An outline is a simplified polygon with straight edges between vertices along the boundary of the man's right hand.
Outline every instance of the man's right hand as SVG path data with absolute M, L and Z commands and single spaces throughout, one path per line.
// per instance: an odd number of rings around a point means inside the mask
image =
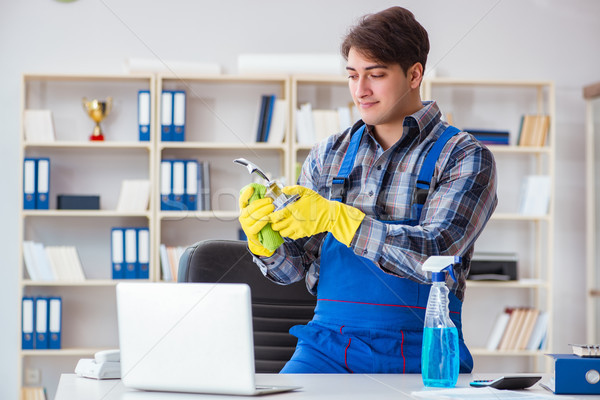
M 246 235 L 248 240 L 248 248 L 255 255 L 268 257 L 272 255 L 273 251 L 269 250 L 262 246 L 258 238 L 258 234 L 265 225 L 270 222 L 269 215 L 274 211 L 274 207 L 272 203 L 272 199 L 267 197 L 253 201 L 250 205 L 248 203 L 254 192 L 253 187 L 249 187 L 240 194 L 239 200 L 240 214 L 238 219 L 242 228 Z

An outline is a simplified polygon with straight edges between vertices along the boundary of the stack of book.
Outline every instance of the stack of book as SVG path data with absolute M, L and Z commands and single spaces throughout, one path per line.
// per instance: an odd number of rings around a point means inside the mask
M 600 358 L 600 344 L 569 344 L 572 348 L 573 354 L 581 357 Z
M 162 277 L 163 281 L 170 281 L 177 282 L 178 271 L 179 261 L 183 253 L 187 247 L 167 246 L 165 244 L 161 244 L 160 249 L 160 254 Z
M 524 350 L 537 350 L 543 348 L 547 327 L 548 317 L 546 312 L 528 307 L 518 307 L 514 308 L 508 307 L 498 316 L 490 335 L 486 347 L 489 350 L 511 351 Z
M 466 128 L 462 130 L 469 133 L 472 135 L 480 142 L 487 145 L 509 145 L 509 131 L 499 130 L 489 130 L 470 128 Z
M 257 121 L 256 136 L 256 142 L 265 142 L 273 144 L 282 144 L 284 137 L 287 118 L 287 101 L 283 99 L 277 99 L 276 95 L 262 95 Z
M 336 109 L 314 109 L 310 103 L 306 103 L 301 105 L 299 110 L 296 111 L 296 133 L 298 144 L 303 145 L 312 145 L 324 139 L 333 134 L 339 133 L 352 126 L 353 122 L 361 118 L 356 114 L 356 109 L 352 103 L 347 106 L 341 106 Z
M 32 241 L 23 241 L 23 254 L 26 270 L 31 280 L 36 281 L 62 281 L 67 282 L 84 281 L 85 277 L 79 256 L 76 247 L 72 246 L 45 246 L 41 243 L 37 243 Z
M 543 146 L 545 145 L 550 125 L 550 119 L 549 115 L 524 115 L 521 120 L 521 126 L 518 141 L 518 146 Z
M 46 400 L 47 398 L 45 389 L 42 387 L 22 387 L 21 390 L 21 400 Z

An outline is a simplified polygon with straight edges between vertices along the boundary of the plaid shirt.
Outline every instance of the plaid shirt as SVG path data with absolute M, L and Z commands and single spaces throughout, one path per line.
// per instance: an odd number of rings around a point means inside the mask
M 402 138 L 388 149 L 384 151 L 371 134 L 364 134 L 358 149 L 353 169 L 349 176 L 346 203 L 363 211 L 366 215 L 355 235 L 350 246 L 356 254 L 371 260 L 385 272 L 409 278 L 419 283 L 430 283 L 426 273 L 421 270 L 421 265 L 430 255 L 462 255 L 463 263 L 455 268 L 457 283 L 448 278 L 447 285 L 462 301 L 474 243 L 492 214 L 497 204 L 495 162 L 491 152 L 467 133 L 462 132 L 449 139 L 437 161 L 428 197 L 424 205 L 419 223 L 415 226 L 394 224 L 390 222 L 410 219 L 412 199 L 418 175 L 427 153 L 448 125 L 440 119 L 440 112 L 435 102 L 425 102 L 423 108 L 404 120 Z M 305 278 L 309 290 L 316 294 L 321 249 L 326 233 L 294 241 L 289 239 L 270 257 L 253 257 L 267 278 L 285 285 Z M 331 136 L 313 148 L 305 162 L 298 183 L 329 199 L 333 177 L 337 175 L 351 139 L 350 129 L 339 134 Z

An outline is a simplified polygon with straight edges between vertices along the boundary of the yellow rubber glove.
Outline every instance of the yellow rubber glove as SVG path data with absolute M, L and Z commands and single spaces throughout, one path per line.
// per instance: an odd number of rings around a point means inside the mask
M 279 232 L 283 236 L 295 239 L 314 235 L 323 232 L 331 232 L 338 241 L 349 246 L 365 215 L 362 211 L 354 207 L 335 201 L 328 200 L 311 190 L 302 186 L 291 186 L 283 188 L 283 192 L 288 195 L 293 195 L 297 194 L 301 196 L 297 201 L 270 215 L 273 229 Z
M 265 248 L 260 242 L 258 238 L 258 234 L 265 225 L 270 222 L 269 215 L 273 212 L 274 208 L 271 198 L 264 198 L 256 200 L 249 204 L 249 201 L 254 192 L 254 188 L 250 186 L 241 193 L 239 198 L 240 214 L 238 219 L 247 237 L 249 250 L 255 255 L 268 257 L 272 255 L 274 252 Z

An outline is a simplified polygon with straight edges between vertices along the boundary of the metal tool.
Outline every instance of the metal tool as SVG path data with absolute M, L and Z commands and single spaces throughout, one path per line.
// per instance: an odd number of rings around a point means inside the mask
M 269 180 L 266 173 L 259 167 L 255 164 L 243 158 L 237 158 L 233 162 L 246 167 L 250 175 L 255 173 L 264 180 L 266 189 L 265 196 L 271 198 L 275 207 L 275 211 L 281 210 L 298 199 L 300 195 L 289 196 L 282 192 L 283 185 L 279 182 L 275 180 Z

